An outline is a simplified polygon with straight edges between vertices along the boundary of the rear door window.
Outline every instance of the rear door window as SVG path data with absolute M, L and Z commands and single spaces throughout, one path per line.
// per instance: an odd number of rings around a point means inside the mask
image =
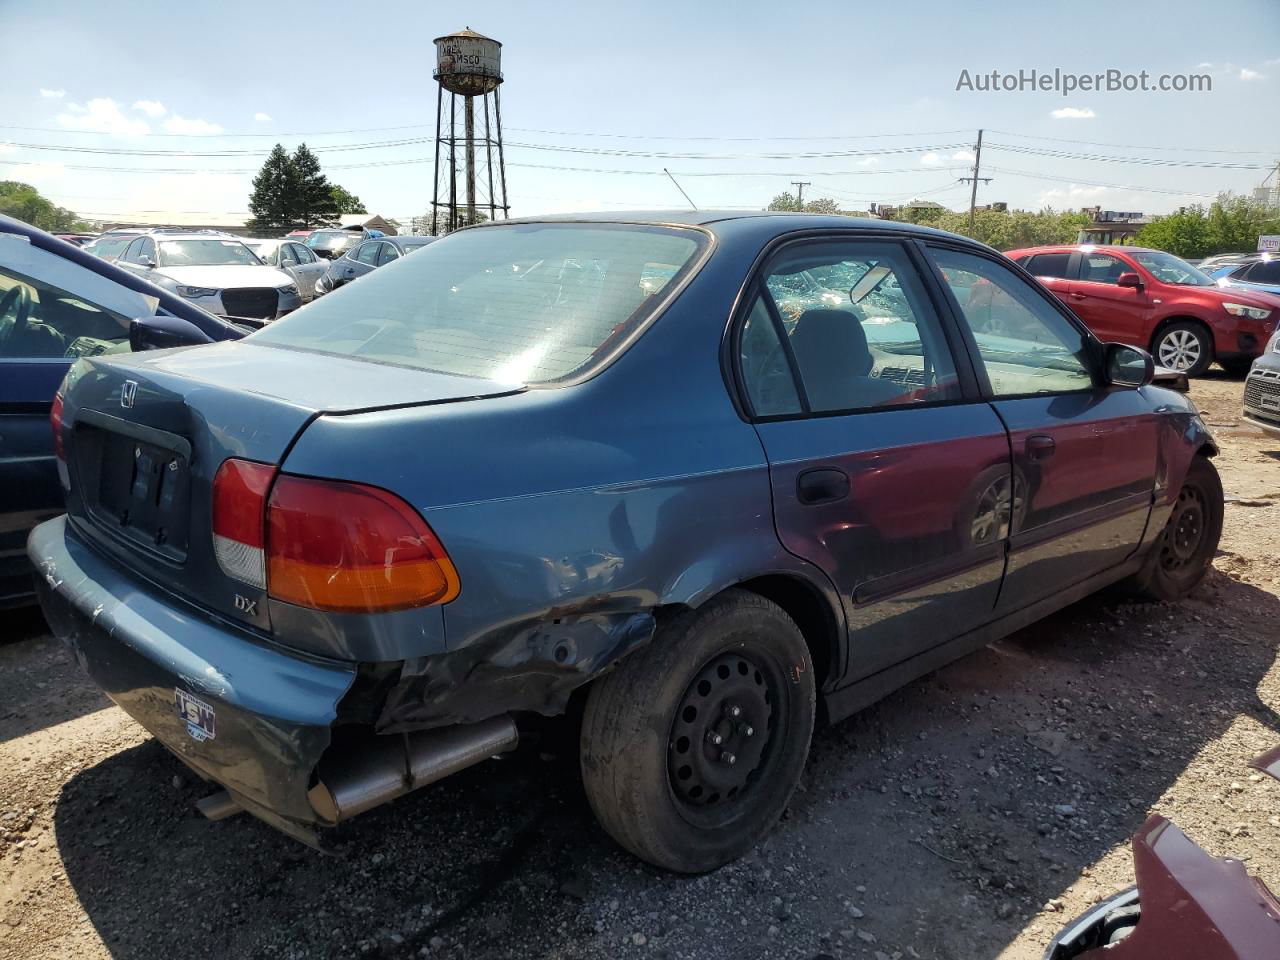
M 742 335 L 742 378 L 758 416 L 790 412 L 793 402 L 783 383 L 794 369 L 799 405 L 811 413 L 849 412 L 960 399 L 961 393 L 954 363 L 941 325 L 903 248 L 889 243 L 824 241 L 799 244 L 789 248 L 766 268 L 762 294 L 765 314 L 755 305 Z M 780 350 L 768 336 L 763 319 L 770 312 L 775 318 L 775 338 Z
M 1034 276 L 1064 279 L 1068 278 L 1068 270 L 1071 257 L 1071 253 L 1045 253 L 1031 256 L 1021 263 Z
M 355 258 L 358 262 L 373 266 L 377 263 L 379 251 L 382 244 L 373 242 L 363 244 L 357 252 Z
M 537 223 L 495 225 L 461 231 L 427 245 L 394 271 L 374 271 L 341 298 L 323 298 L 252 335 L 252 341 L 508 382 L 539 383 L 567 378 L 605 360 L 641 331 L 659 303 L 697 266 L 708 243 L 706 234 L 696 229 L 623 224 Z M 647 264 L 674 264 L 676 272 L 657 286 Z
M 378 257 L 377 264 L 380 266 L 391 262 L 399 257 L 400 253 L 394 245 L 389 243 L 381 243 L 381 251 Z

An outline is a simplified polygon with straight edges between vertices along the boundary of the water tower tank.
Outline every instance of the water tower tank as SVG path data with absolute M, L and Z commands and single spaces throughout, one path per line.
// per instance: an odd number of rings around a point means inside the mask
M 501 43 L 468 29 L 434 39 L 437 50 L 437 65 L 434 77 L 445 90 L 467 97 L 484 95 L 495 90 L 502 81 L 501 66 Z

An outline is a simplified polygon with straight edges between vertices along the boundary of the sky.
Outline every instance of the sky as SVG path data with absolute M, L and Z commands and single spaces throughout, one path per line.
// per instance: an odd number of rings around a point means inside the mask
M 831 197 L 847 211 L 922 197 L 965 210 L 977 130 L 985 129 L 978 202 L 1165 213 L 1229 190 L 1248 194 L 1280 159 L 1280 3 L 1275 0 L 1031 3 L 897 1 L 893 4 L 713 2 L 448 4 L 386 0 L 370 6 L 128 0 L 118 3 L 0 0 L 0 36 L 6 37 L 6 80 L 0 87 L 0 178 L 29 182 L 62 206 L 94 219 L 231 224 L 247 219 L 250 180 L 272 145 L 305 142 L 317 152 L 329 178 L 362 198 L 369 212 L 403 220 L 426 212 L 431 199 L 436 94 L 433 38 L 467 26 L 503 42 L 502 106 L 511 214 L 688 207 L 665 166 L 698 207 L 759 209 L 801 179 L 806 198 Z M 980 90 L 979 75 L 1055 71 L 1206 75 L 1212 89 L 1196 92 Z

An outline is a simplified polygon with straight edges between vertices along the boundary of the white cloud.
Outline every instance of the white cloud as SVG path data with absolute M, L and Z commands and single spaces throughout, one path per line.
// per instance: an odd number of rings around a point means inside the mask
M 68 112 L 56 115 L 56 122 L 64 128 L 122 136 L 142 136 L 150 133 L 150 128 L 146 122 L 128 117 L 122 112 L 118 103 L 108 98 L 96 98 L 89 100 L 85 106 L 73 103 L 68 104 Z
M 255 112 L 253 119 L 257 122 L 269 122 L 273 119 L 269 115 L 263 112 Z
M 1087 119 L 1096 117 L 1095 111 L 1090 108 L 1065 107 L 1051 111 L 1051 116 L 1056 119 Z
M 924 154 L 919 160 L 923 166 L 935 168 L 960 164 L 972 164 L 975 158 L 973 153 L 966 151 L 960 151 L 952 154 L 949 158 L 945 158 L 933 151 Z
M 133 109 L 141 112 L 154 119 L 164 116 L 167 111 L 165 107 L 161 102 L 153 100 L 137 100 L 132 105 Z
M 62 89 L 48 89 L 40 88 L 39 93 L 42 98 L 57 99 L 62 99 L 65 95 L 66 91 Z
M 224 128 L 217 124 L 201 119 L 188 119 L 172 113 L 164 123 L 164 128 L 166 132 L 174 134 L 206 134 L 215 135 L 223 132 Z
M 1239 75 L 1239 80 L 1247 82 L 1256 81 L 1266 79 L 1266 75 L 1258 71 L 1247 68 L 1241 68 Z

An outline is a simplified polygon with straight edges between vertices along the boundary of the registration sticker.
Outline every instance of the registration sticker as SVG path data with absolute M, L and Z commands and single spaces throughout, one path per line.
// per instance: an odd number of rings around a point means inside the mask
M 175 688 L 175 705 L 177 714 L 186 724 L 188 734 L 199 743 L 215 738 L 215 712 L 211 706 L 179 688 Z

